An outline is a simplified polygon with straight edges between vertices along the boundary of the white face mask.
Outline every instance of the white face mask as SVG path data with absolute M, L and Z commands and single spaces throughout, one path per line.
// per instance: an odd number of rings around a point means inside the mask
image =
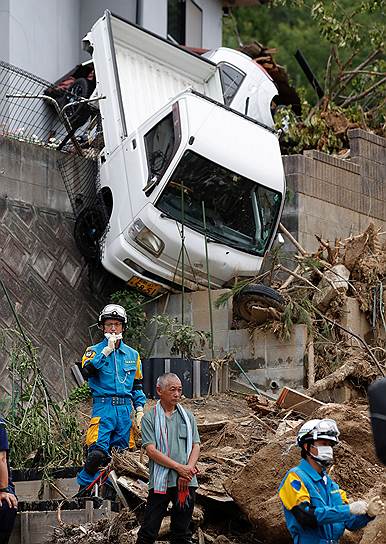
M 122 338 L 122 333 L 118 334 L 116 334 L 115 337 L 116 340 L 121 340 Z M 103 335 L 107 338 L 105 339 L 108 339 L 113 335 L 110 333 L 106 333 Z
M 320 462 L 323 466 L 330 466 L 333 462 L 333 448 L 330 446 L 316 446 L 318 453 L 316 456 L 313 456 L 316 460 Z

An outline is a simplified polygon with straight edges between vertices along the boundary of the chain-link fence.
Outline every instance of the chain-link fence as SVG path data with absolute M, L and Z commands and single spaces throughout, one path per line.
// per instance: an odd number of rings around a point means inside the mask
M 109 195 L 100 191 L 99 178 L 98 155 L 104 144 L 100 115 L 96 107 L 81 101 L 89 97 L 96 83 L 90 85 L 86 78 L 78 78 L 66 89 L 63 84 L 52 84 L 36 76 L 0 60 L 0 136 L 60 151 L 57 163 L 62 176 L 72 207 L 76 219 L 74 235 L 79 249 L 86 259 L 94 262 L 99 259 L 100 242 L 106 229 L 111 210 L 109 204 Z

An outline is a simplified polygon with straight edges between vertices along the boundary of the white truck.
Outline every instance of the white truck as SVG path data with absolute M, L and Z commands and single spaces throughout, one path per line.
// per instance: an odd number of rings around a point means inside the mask
M 267 73 L 247 55 L 223 47 L 199 56 L 123 20 L 106 11 L 84 39 L 84 48 L 91 53 L 96 75 L 95 96 L 106 97 L 99 101 L 105 145 L 99 156 L 102 193 L 109 203 L 111 214 L 102 249 L 102 264 L 110 272 L 149 295 L 154 295 L 162 290 L 201 289 L 208 286 L 208 266 L 213 289 L 229 285 L 233 279 L 253 276 L 258 272 L 264 255 L 273 243 L 284 203 L 285 181 L 278 139 L 271 114 L 272 100 L 277 93 L 276 87 Z M 209 243 L 206 257 L 205 235 Z

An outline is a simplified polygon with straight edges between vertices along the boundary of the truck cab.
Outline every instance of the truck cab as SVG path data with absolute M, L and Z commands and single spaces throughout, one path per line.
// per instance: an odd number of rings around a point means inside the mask
M 197 56 L 105 11 L 85 39 L 86 49 L 91 52 L 96 76 L 96 95 L 107 97 L 99 102 L 105 145 L 99 157 L 101 188 L 112 204 L 109 222 L 102 244 L 102 264 L 108 271 L 150 295 L 162 290 L 201 289 L 208 285 L 208 270 L 214 289 L 227 285 L 236 277 L 253 276 L 258 272 L 264 255 L 273 242 L 282 210 L 285 181 L 278 139 L 273 127 L 271 104 L 277 90 L 268 74 L 244 54 L 223 48 Z

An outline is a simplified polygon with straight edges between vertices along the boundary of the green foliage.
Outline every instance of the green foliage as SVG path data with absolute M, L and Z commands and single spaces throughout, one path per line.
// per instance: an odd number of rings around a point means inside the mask
M 179 355 L 184 358 L 194 358 L 200 355 L 206 343 L 210 338 L 210 333 L 202 331 L 195 330 L 191 325 L 179 323 L 177 319 L 167 315 L 158 315 L 155 319 L 158 329 L 158 337 L 165 336 L 170 345 L 171 355 Z
M 28 347 L 16 331 L 3 331 L 3 333 L 12 332 L 12 343 L 4 342 L 9 355 L 12 384 L 12 393 L 10 405 L 6 415 L 9 426 L 9 436 L 11 452 L 11 463 L 16 468 L 23 468 L 32 467 L 48 469 L 52 467 L 78 465 L 82 463 L 82 434 L 71 402 L 61 404 L 53 401 L 49 393 L 44 379 L 40 371 L 37 351 L 30 343 Z
M 277 128 L 282 129 L 281 141 L 284 153 L 299 153 L 306 149 L 317 149 L 332 154 L 348 147 L 347 130 L 358 126 L 383 134 L 385 126 L 385 79 L 386 63 L 384 56 L 385 2 L 377 0 L 275 0 L 271 5 L 233 8 L 232 16 L 224 23 L 224 45 L 234 47 L 256 41 L 263 43 L 266 47 L 277 48 L 276 61 L 286 67 L 290 78 L 302 97 L 302 117 L 298 120 L 289 107 L 279 110 L 276 119 Z M 293 55 L 298 48 L 302 51 L 324 91 L 325 95 L 321 102 L 315 94 Z
M 115 292 L 111 297 L 111 302 L 113 303 L 122 305 L 126 309 L 128 322 L 124 335 L 124 341 L 133 348 L 140 352 L 142 351 L 141 341 L 144 337 L 147 320 L 146 314 L 143 308 L 144 305 L 149 299 L 138 292 L 127 289 L 127 290 Z
M 91 399 L 92 395 L 91 390 L 87 381 L 85 381 L 82 385 L 72 389 L 69 395 L 68 402 L 71 404 L 75 404 L 83 402 L 88 400 Z
M 294 324 L 305 324 L 309 332 L 312 332 L 313 328 L 313 307 L 311 301 L 306 297 L 299 299 L 301 300 L 290 299 L 285 306 L 281 318 L 282 324 L 282 328 L 280 331 L 280 335 L 284 340 L 289 340 Z

